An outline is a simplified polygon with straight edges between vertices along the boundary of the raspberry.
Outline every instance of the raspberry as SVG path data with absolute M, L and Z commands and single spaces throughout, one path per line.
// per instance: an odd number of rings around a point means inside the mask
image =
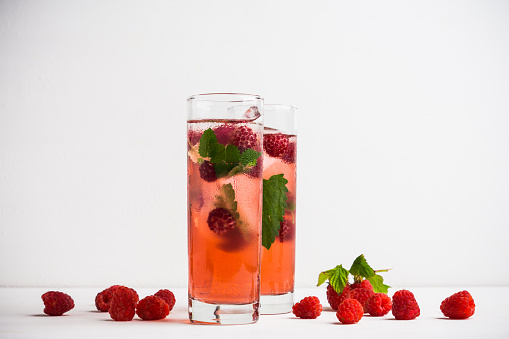
M 169 307 L 169 311 L 171 311 L 173 308 L 176 302 L 175 296 L 174 296 L 173 292 L 170 291 L 166 289 L 162 289 L 157 292 L 154 295 L 162 299 L 167 303 Z
M 163 299 L 159 297 L 154 295 L 155 296 L 148 296 L 140 300 L 136 307 L 136 313 L 141 319 L 146 320 L 155 320 L 164 319 L 169 313 L 169 306 L 167 302 Z
M 393 295 L 392 300 L 392 313 L 397 320 L 411 320 L 417 318 L 420 314 L 420 309 L 416 300 L 412 292 L 405 290 L 399 290 Z
M 294 314 L 296 316 L 303 319 L 314 319 L 321 315 L 323 308 L 319 300 L 316 296 L 310 296 L 306 297 L 292 307 L 292 311 Z
M 193 146 L 198 143 L 199 140 L 201 136 L 201 133 L 197 133 L 199 132 L 192 130 L 190 130 L 189 129 L 187 139 L 188 137 L 188 150 L 192 148 L 190 147 Z
M 107 312 L 109 309 L 111 300 L 113 296 L 114 291 L 120 287 L 123 287 L 120 285 L 112 285 L 106 289 L 101 292 L 98 293 L 95 299 L 95 304 L 97 309 L 102 312 Z M 134 298 L 136 303 L 139 299 L 138 295 L 136 291 L 132 289 L 130 289 L 133 296 L 133 300 Z
M 283 162 L 290 164 L 295 163 L 296 159 L 296 143 L 294 142 L 290 142 L 288 146 L 287 150 L 283 156 L 282 157 Z
M 368 299 L 364 306 L 365 310 L 372 316 L 383 316 L 387 314 L 391 310 L 392 306 L 392 302 L 390 297 L 383 293 L 375 293 L 372 297 Z
M 106 312 L 109 310 L 110 304 L 111 299 L 113 295 L 113 291 L 121 285 L 113 285 L 108 288 L 97 294 L 95 300 L 95 304 L 97 309 L 102 312 Z
M 289 140 L 287 135 L 280 133 L 275 134 L 264 134 L 263 147 L 268 155 L 275 158 L 279 158 L 283 156 L 286 152 L 289 144 Z
M 218 235 L 222 235 L 234 228 L 235 228 L 236 224 L 236 220 L 235 219 L 230 211 L 224 208 L 215 208 L 214 210 L 210 211 L 208 217 L 207 222 L 210 229 Z
M 217 177 L 215 169 L 211 162 L 207 161 L 205 161 L 199 166 L 200 177 L 204 180 L 208 182 L 213 182 L 217 180 Z
M 113 292 L 112 298 L 110 302 L 109 313 L 111 318 L 116 321 L 129 321 L 133 319 L 135 312 L 136 304 L 138 300 L 138 296 L 136 292 L 132 289 L 124 286 L 118 286 Z
M 462 291 L 454 294 L 442 301 L 440 309 L 445 316 L 452 319 L 465 319 L 470 317 L 474 314 L 475 310 L 475 305 L 474 301 L 472 297 L 468 291 Z
M 232 124 L 223 124 L 214 129 L 214 133 L 217 139 L 217 142 L 224 145 L 231 144 L 232 137 L 235 130 Z
M 256 135 L 252 130 L 252 129 L 244 125 L 237 128 L 234 132 L 231 140 L 232 144 L 238 147 L 241 154 L 245 149 L 251 148 L 255 150 L 259 150 L 259 143 L 258 139 Z
M 372 297 L 374 293 L 373 291 L 366 288 L 357 288 L 353 290 L 352 290 L 350 294 L 350 298 L 353 299 L 358 300 L 363 307 L 364 311 L 364 313 L 368 313 L 367 312 L 365 305 L 368 299 Z
M 337 311 L 341 303 L 345 300 L 349 298 L 350 298 L 350 294 L 351 290 L 350 285 L 346 285 L 343 290 L 342 293 L 338 293 L 333 289 L 332 285 L 329 284 L 327 287 L 327 299 L 329 303 L 329 304 L 333 310 Z
M 41 297 L 43 301 L 45 306 L 44 313 L 51 316 L 60 316 L 74 308 L 74 302 L 72 298 L 67 294 L 62 292 L 56 291 L 51 291 L 44 293 Z
M 344 324 L 354 324 L 358 322 L 362 318 L 364 313 L 363 308 L 360 302 L 354 299 L 347 299 L 341 303 L 337 312 L 336 315 L 339 321 Z
M 365 279 L 361 281 L 357 281 L 350 285 L 350 286 L 352 289 L 363 288 L 369 289 L 369 290 L 373 291 L 373 288 L 369 280 Z

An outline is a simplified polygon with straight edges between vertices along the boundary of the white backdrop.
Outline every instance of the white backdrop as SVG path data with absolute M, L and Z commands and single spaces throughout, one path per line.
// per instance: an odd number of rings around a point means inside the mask
M 393 268 L 384 278 L 392 286 L 475 285 L 508 285 L 509 197 L 509 2 L 505 1 L 207 1 L 0 1 L 0 6 L 0 286 L 106 286 L 119 283 L 132 286 L 183 287 L 187 285 L 186 143 L 186 98 L 192 94 L 223 91 L 261 94 L 267 102 L 292 104 L 299 107 L 297 287 L 315 285 L 319 272 L 341 263 L 347 266 L 362 252 L 374 268 Z

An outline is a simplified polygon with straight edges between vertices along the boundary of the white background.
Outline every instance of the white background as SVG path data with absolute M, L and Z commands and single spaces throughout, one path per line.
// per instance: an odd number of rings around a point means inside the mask
M 243 92 L 263 95 L 266 102 L 292 104 L 299 107 L 297 287 L 315 286 L 319 272 L 341 263 L 347 267 L 362 252 L 374 268 L 393 268 L 384 278 L 392 286 L 508 285 L 509 162 L 509 2 L 505 1 L 120 1 L 1 1 L 0 6 L 0 286 L 101 287 L 122 283 L 131 286 L 186 287 L 187 281 L 186 142 L 186 97 L 205 92 Z

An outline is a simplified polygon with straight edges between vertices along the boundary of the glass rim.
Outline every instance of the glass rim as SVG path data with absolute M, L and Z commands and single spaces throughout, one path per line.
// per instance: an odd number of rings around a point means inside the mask
M 285 109 L 295 110 L 299 109 L 295 106 L 286 104 L 280 104 L 264 103 L 264 109 Z
M 212 93 L 204 93 L 192 95 L 188 97 L 187 101 L 214 102 L 228 102 L 232 103 L 263 100 L 261 96 L 256 94 L 239 93 L 231 92 L 214 92 Z M 235 99 L 228 100 L 222 99 L 224 100 L 213 99 L 213 97 L 220 97 L 223 96 L 237 96 L 241 99 L 233 100 Z

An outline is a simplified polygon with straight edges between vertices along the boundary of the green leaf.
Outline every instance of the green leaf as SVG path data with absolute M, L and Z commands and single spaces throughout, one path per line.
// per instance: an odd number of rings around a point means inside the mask
M 341 293 L 346 285 L 348 284 L 348 279 L 349 271 L 342 267 L 342 265 L 339 265 L 334 268 L 320 273 L 317 286 L 319 286 L 329 279 L 329 283 L 337 293 Z
M 227 176 L 231 176 L 230 172 L 236 167 L 234 164 L 222 163 L 216 163 L 218 164 L 213 164 L 216 174 L 217 177 L 220 178 Z
M 240 156 L 240 163 L 244 166 L 255 166 L 257 162 L 257 159 L 263 154 L 252 149 L 246 149 Z
M 207 129 L 207 131 L 206 129 L 200 138 L 199 145 L 199 155 L 205 158 L 210 156 L 210 152 L 212 145 L 218 144 L 217 143 L 217 139 L 215 135 L 215 134 L 211 128 Z
M 240 152 L 238 148 L 234 145 L 227 145 L 225 151 L 225 162 L 228 163 L 236 164 L 240 162 Z
M 374 275 L 374 276 L 367 278 L 370 282 L 373 287 L 374 292 L 377 293 L 383 293 L 387 294 L 390 287 L 390 286 L 384 284 L 383 281 L 383 277 L 377 274 Z
M 225 146 L 221 144 L 217 143 L 210 145 L 209 154 L 210 158 L 210 162 L 214 164 L 215 163 L 224 163 L 225 161 Z
M 272 175 L 269 179 L 263 179 L 263 204 L 262 227 L 262 245 L 269 250 L 278 235 L 280 224 L 283 220 L 285 209 L 287 206 L 286 202 L 288 189 L 287 189 L 286 185 L 289 181 L 284 178 L 283 174 Z
M 362 254 L 356 258 L 353 263 L 350 269 L 350 273 L 354 276 L 354 279 L 359 279 L 359 277 L 369 278 L 375 275 L 375 273 L 373 269 L 369 266 L 363 254 Z
M 233 215 L 239 223 L 240 216 L 237 210 L 237 202 L 235 199 L 235 191 L 231 183 L 222 185 L 221 189 L 220 194 L 216 196 L 215 205 L 217 207 L 222 207 L 228 209 Z

